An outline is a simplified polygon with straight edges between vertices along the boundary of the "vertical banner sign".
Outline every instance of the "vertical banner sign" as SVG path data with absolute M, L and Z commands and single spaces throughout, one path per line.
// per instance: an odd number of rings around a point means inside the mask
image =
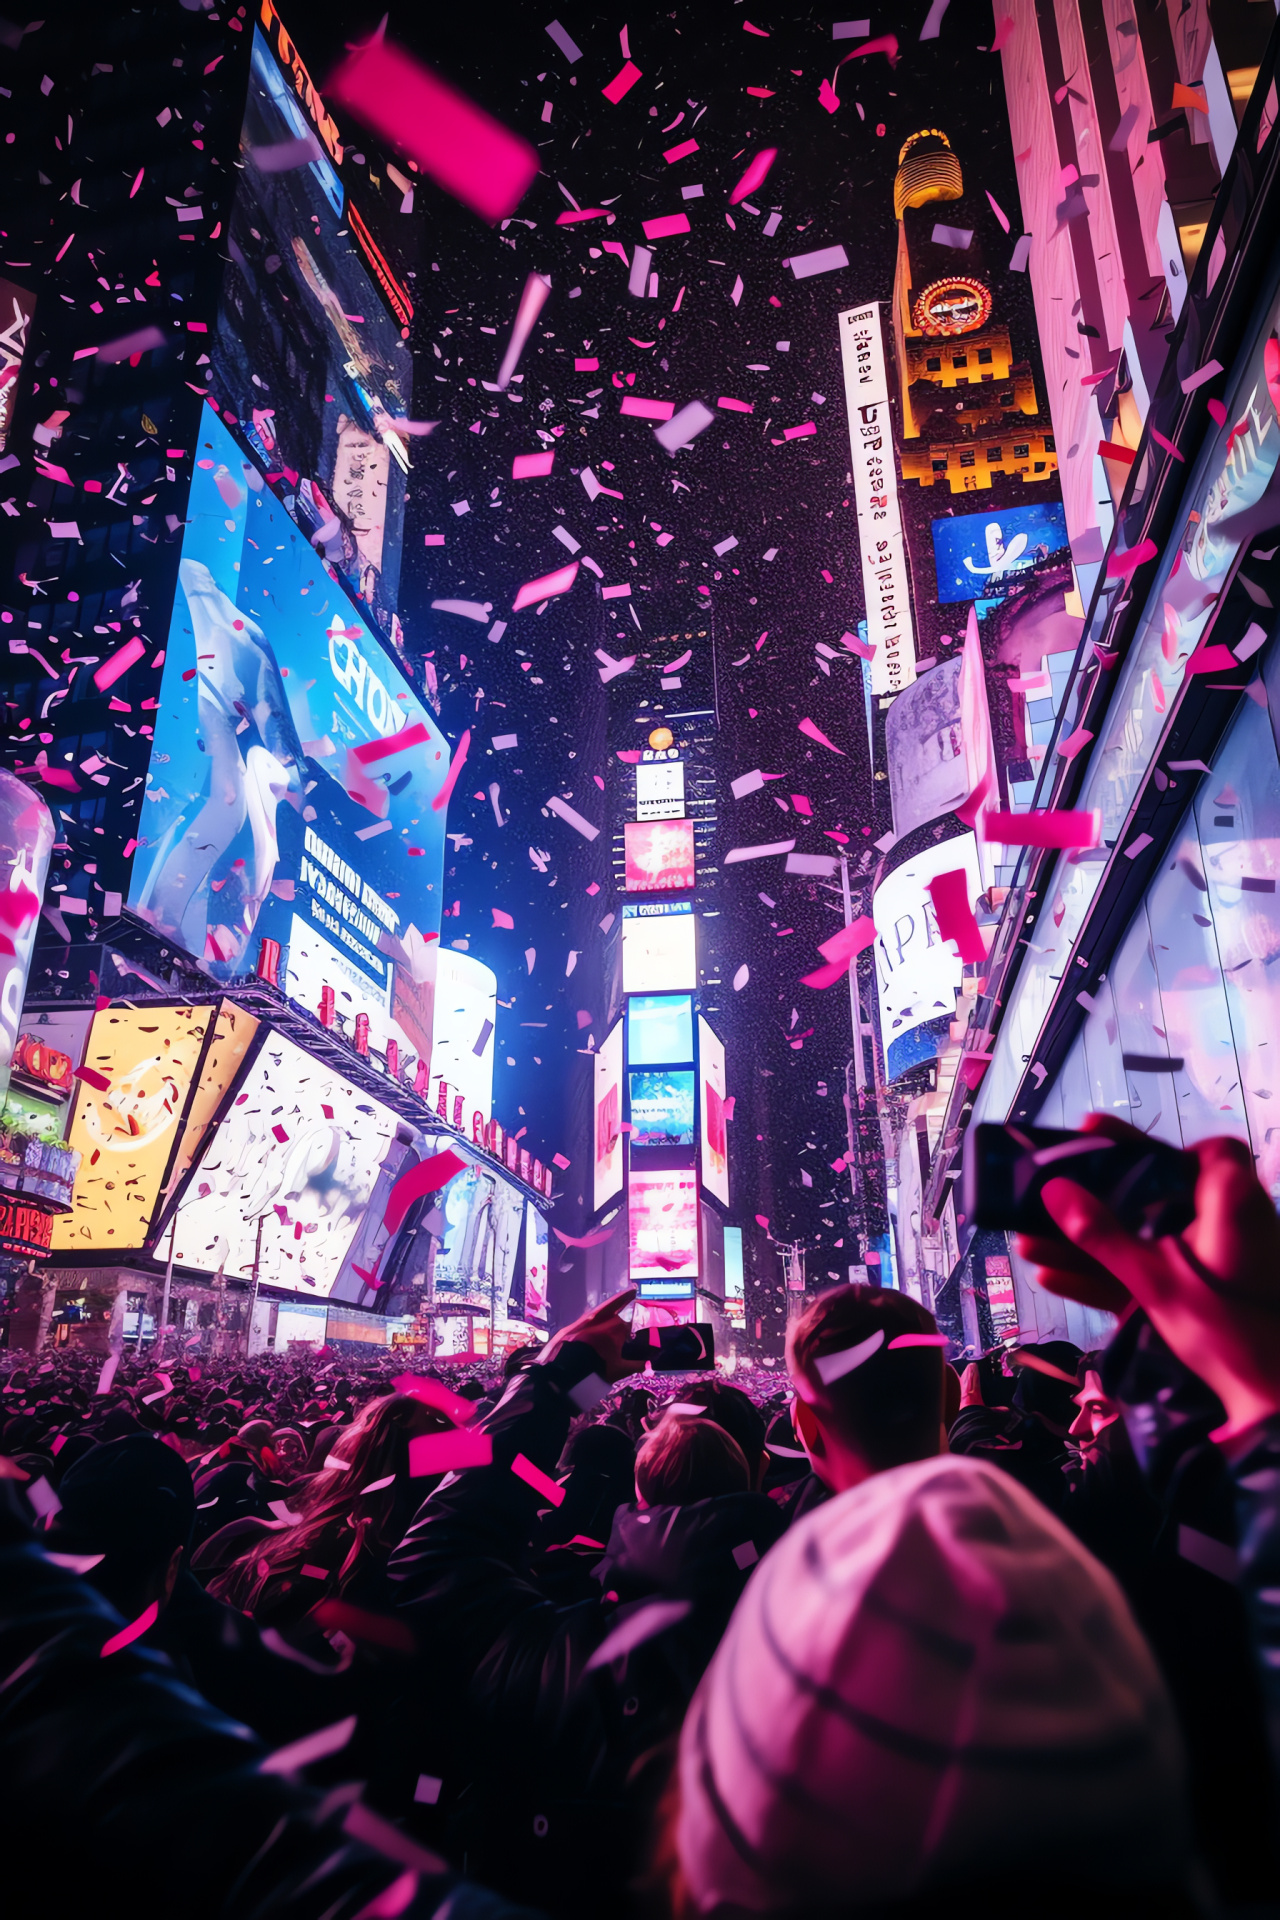
M 18 390 L 18 385 L 35 305 L 35 295 L 0 277 L 0 454 L 5 451 Z
M 898 495 L 881 321 L 877 302 L 839 315 L 842 360 L 869 644 L 875 648 L 870 664 L 872 692 L 879 695 L 895 694 L 916 680 L 915 657 L 906 563 Z

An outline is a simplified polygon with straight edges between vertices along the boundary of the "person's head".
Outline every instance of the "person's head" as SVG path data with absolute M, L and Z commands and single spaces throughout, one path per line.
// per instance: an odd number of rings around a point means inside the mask
M 163 1605 L 171 1593 L 191 1538 L 195 1515 L 195 1496 L 189 1466 L 174 1449 L 150 1435 L 136 1434 L 93 1447 L 63 1475 L 59 1488 L 61 1508 L 41 1543 L 53 1552 L 101 1559 L 86 1569 L 86 1577 L 129 1620 L 135 1619 L 153 1602 Z
M 741 1448 L 725 1429 L 708 1416 L 668 1413 L 644 1441 L 635 1457 L 635 1485 L 638 1499 L 646 1506 L 686 1505 L 720 1495 L 747 1491 L 751 1484 L 749 1467 Z
M 869 1475 L 940 1452 L 944 1445 L 943 1339 L 931 1314 L 905 1293 L 848 1284 L 821 1294 L 790 1326 L 786 1359 L 796 1396 L 794 1415 L 796 1430 L 820 1479 L 835 1492 L 857 1484 Z
M 514 1349 L 505 1356 L 502 1367 L 502 1379 L 507 1382 L 525 1370 L 537 1360 L 542 1351 L 541 1343 L 535 1342 Z
M 758 1488 L 770 1463 L 765 1448 L 766 1424 L 758 1408 L 742 1390 L 727 1383 L 714 1379 L 689 1383 L 678 1392 L 675 1404 L 706 1407 L 709 1418 L 728 1433 L 736 1441 L 748 1464 L 751 1488 Z
M 1075 1416 L 1069 1428 L 1069 1435 L 1087 1456 L 1108 1443 L 1103 1436 L 1120 1420 L 1121 1412 L 1119 1404 L 1107 1395 L 1102 1385 L 1100 1372 L 1103 1356 L 1098 1351 L 1082 1355 L 1077 1368 L 1078 1387 L 1074 1396 Z
M 875 1476 L 796 1523 L 756 1569 L 685 1718 L 662 1855 L 676 1914 L 812 1917 L 1012 1912 L 1025 1910 L 1029 1887 L 1071 1876 L 1101 1892 L 1100 1912 L 1129 1912 L 1124 1896 L 1171 1886 L 1170 1916 L 1188 1859 L 1183 1763 L 1177 1724 L 1161 1675 L 1114 1579 L 1009 1474 L 973 1457 L 920 1459 Z
M 1066 1437 L 1076 1415 L 1075 1397 L 1080 1350 L 1069 1341 L 1052 1340 L 1019 1347 L 1009 1354 L 1009 1365 L 1017 1380 L 1012 1397 L 1013 1407 L 1037 1421 L 1057 1437 Z
M 291 1427 L 281 1427 L 272 1432 L 270 1440 L 271 1449 L 286 1476 L 295 1477 L 306 1471 L 308 1456 L 308 1446 L 301 1434 Z
M 263 1450 L 270 1446 L 272 1434 L 271 1422 L 265 1419 L 251 1419 L 240 1426 L 235 1436 L 233 1445 L 236 1450 L 245 1454 L 256 1464 L 262 1464 Z
M 595 1474 L 620 1481 L 629 1488 L 634 1475 L 635 1449 L 628 1435 L 616 1426 L 597 1423 L 586 1423 L 572 1430 L 560 1455 L 559 1469 Z

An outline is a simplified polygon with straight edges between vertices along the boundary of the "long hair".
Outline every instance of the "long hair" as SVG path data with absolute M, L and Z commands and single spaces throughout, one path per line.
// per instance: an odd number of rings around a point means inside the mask
M 344 1591 L 366 1554 L 386 1555 L 397 1545 L 407 1518 L 408 1499 L 422 1499 L 439 1478 L 409 1480 L 409 1440 L 416 1435 L 453 1430 L 448 1417 L 413 1396 L 396 1393 L 367 1403 L 351 1426 L 338 1432 L 327 1456 L 345 1464 L 322 1468 L 293 1498 L 301 1520 L 256 1542 L 208 1585 L 215 1596 L 253 1614 L 270 1609 L 298 1579 L 304 1566 L 322 1569 L 327 1577 L 324 1585 L 307 1575 L 307 1597 L 315 1600 Z

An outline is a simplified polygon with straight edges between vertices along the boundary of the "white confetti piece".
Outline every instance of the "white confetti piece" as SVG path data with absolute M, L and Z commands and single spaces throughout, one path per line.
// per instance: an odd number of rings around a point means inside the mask
M 790 258 L 789 264 L 794 277 L 798 280 L 848 267 L 850 263 L 844 245 L 834 245 Z

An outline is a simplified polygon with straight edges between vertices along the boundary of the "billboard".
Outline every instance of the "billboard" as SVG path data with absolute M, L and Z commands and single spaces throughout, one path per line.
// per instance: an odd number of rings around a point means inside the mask
M 636 766 L 636 816 L 638 821 L 683 819 L 685 812 L 685 772 L 683 763 L 678 761 L 641 763 Z
M 725 1312 L 731 1326 L 745 1330 L 745 1280 L 742 1235 L 742 1229 L 726 1226 L 724 1231 L 725 1295 Z
M 81 1157 L 70 1212 L 55 1219 L 51 1244 L 53 1252 L 140 1248 L 146 1245 L 174 1147 L 181 1133 L 189 1095 L 216 1010 L 213 1005 L 150 1008 L 108 1007 L 96 1014 L 89 1033 L 68 1140 Z
M 1040 504 L 991 512 L 939 517 L 931 522 L 934 549 L 938 602 L 993 600 L 1003 597 L 1018 574 L 1027 572 L 1069 547 L 1063 503 L 1050 501 Z
M 430 1071 L 433 1095 L 443 1080 L 447 1087 L 450 1114 L 457 1095 L 462 1094 L 465 1129 L 475 1139 L 475 1116 L 479 1113 L 482 1127 L 491 1120 L 497 993 L 497 978 L 491 969 L 472 956 L 444 946 L 438 952 Z
M 624 825 L 625 884 L 627 891 L 689 890 L 695 886 L 695 867 L 693 821 L 686 819 L 672 819 L 663 821 L 629 822 Z
M 693 1169 L 646 1173 L 632 1167 L 629 1186 L 630 1278 L 634 1281 L 672 1282 L 683 1279 L 696 1279 L 698 1272 L 697 1174 Z
M 594 1064 L 594 1148 L 593 1209 L 600 1209 L 621 1190 L 623 1183 L 623 1138 L 621 1128 L 621 1094 L 623 1043 L 623 1023 L 619 1019 L 597 1053 Z
M 635 995 L 627 1003 L 627 1046 L 629 1066 L 662 1065 L 693 1061 L 693 1017 L 691 996 L 685 995 Z
M 288 948 L 296 917 L 321 933 L 395 1010 L 395 959 L 411 959 L 438 930 L 445 814 L 431 807 L 449 765 L 449 747 L 429 713 L 322 566 L 217 417 L 204 411 L 154 728 L 145 825 L 134 860 L 128 905 L 139 917 L 204 961 L 213 977 L 226 980 L 252 971 L 261 937 Z
M 961 719 L 960 684 L 962 660 L 959 656 L 941 661 L 922 675 L 891 704 L 885 718 L 885 746 L 895 835 L 899 838 L 916 827 L 962 804 L 969 792 Z
M 20 376 L 36 302 L 35 295 L 0 276 L 0 455 L 6 448 L 17 397 Z
M 968 880 L 971 905 L 982 888 L 975 835 L 967 832 L 936 844 L 892 871 L 876 889 L 873 906 L 880 1028 L 889 1080 L 923 1060 L 936 1057 L 955 1008 L 964 969 L 951 941 L 941 939 L 927 882 L 944 873 L 963 868 Z
M 528 1321 L 545 1325 L 547 1320 L 549 1240 L 548 1223 L 531 1201 L 526 1203 L 525 1235 L 524 1318 Z
M 624 903 L 622 909 L 623 993 L 649 993 L 695 989 L 697 983 L 695 918 L 690 902 L 664 902 L 650 904 Z
M 843 375 L 850 434 L 851 464 L 857 514 L 868 640 L 875 650 L 870 663 L 872 693 L 883 695 L 898 693 L 915 679 L 915 649 L 903 531 L 900 513 L 880 310 L 875 302 L 839 315 Z
M 657 1146 L 694 1146 L 695 1077 L 692 1070 L 660 1070 L 648 1069 L 630 1073 L 630 1142 L 632 1147 Z
M 412 355 L 350 236 L 358 213 L 347 205 L 340 177 L 318 144 L 260 29 L 255 29 L 241 145 L 241 167 L 225 246 L 229 257 L 208 380 L 221 412 L 233 414 L 266 473 L 300 524 L 368 606 L 375 623 L 390 636 L 398 588 L 409 442 L 391 423 L 406 418 L 412 393 Z
M 260 1283 L 326 1299 L 362 1220 L 384 1160 L 391 1153 L 398 1165 L 405 1151 L 396 1114 L 279 1034 L 272 1033 L 261 1047 L 243 1086 L 196 1165 L 177 1210 L 173 1257 L 182 1268 L 247 1279 L 253 1277 L 257 1247 Z
M 0 1104 L 19 1039 L 23 1005 L 52 850 L 57 836 L 49 807 L 12 773 L 0 768 L 0 900 L 4 901 L 0 918 Z M 59 895 L 49 894 L 50 906 L 57 908 Z
M 725 1111 L 726 1091 L 725 1051 L 723 1043 L 700 1015 L 698 1025 L 700 1071 L 702 1082 L 701 1127 L 701 1169 L 703 1186 L 724 1206 L 729 1206 L 729 1190 L 726 1117 Z

